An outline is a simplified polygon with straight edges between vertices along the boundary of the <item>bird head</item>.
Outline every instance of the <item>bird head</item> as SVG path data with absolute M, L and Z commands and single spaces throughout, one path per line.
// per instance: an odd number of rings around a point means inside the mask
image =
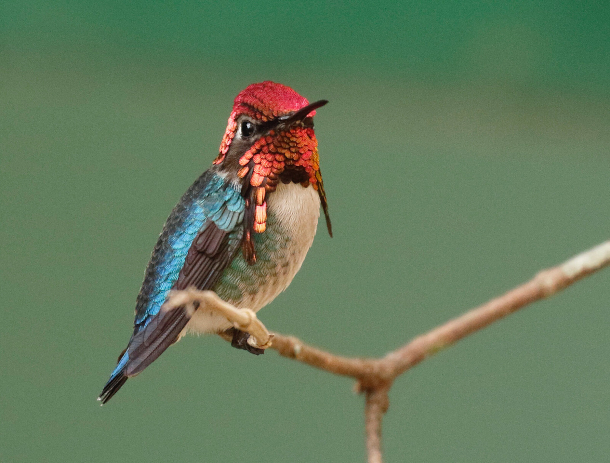
M 250 85 L 236 97 L 224 136 L 220 146 L 219 154 L 214 163 L 218 169 L 235 176 L 241 182 L 242 190 L 247 206 L 253 208 L 254 221 L 252 231 L 260 234 L 266 230 L 266 196 L 276 190 L 279 183 L 299 183 L 305 187 L 313 187 L 318 193 L 326 219 L 328 231 L 332 235 L 327 203 L 319 163 L 317 140 L 314 132 L 313 119 L 317 109 L 326 104 L 326 99 L 311 103 L 288 86 L 268 81 Z

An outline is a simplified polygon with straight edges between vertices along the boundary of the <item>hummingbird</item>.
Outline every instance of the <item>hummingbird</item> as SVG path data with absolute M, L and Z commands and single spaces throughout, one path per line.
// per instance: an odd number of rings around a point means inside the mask
M 238 308 L 248 308 L 256 312 L 287 288 L 300 268 L 315 236 L 321 207 L 325 216 L 328 233 L 333 236 L 320 168 L 318 150 L 313 121 L 317 109 L 325 105 L 327 99 L 311 103 L 288 86 L 268 81 L 247 86 L 235 99 L 218 155 L 210 167 L 188 189 L 169 215 L 152 253 L 136 303 L 133 333 L 126 348 L 120 355 L 116 366 L 98 398 L 104 405 L 123 386 L 127 379 L 140 373 L 187 332 L 226 334 L 232 337 L 232 346 L 258 355 L 265 351 L 247 343 L 249 335 L 233 327 L 228 320 L 200 305 L 194 312 L 183 307 L 161 310 L 171 290 L 180 290 L 192 287 L 202 290 L 212 290 L 222 299 Z

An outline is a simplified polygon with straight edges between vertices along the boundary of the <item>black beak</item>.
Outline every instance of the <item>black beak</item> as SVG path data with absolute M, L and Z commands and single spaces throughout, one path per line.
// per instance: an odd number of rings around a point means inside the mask
M 317 109 L 327 104 L 329 100 L 319 100 L 304 107 L 300 109 L 291 115 L 286 117 L 286 119 L 280 119 L 283 124 L 289 125 L 296 122 L 301 121 L 306 118 L 308 114 Z

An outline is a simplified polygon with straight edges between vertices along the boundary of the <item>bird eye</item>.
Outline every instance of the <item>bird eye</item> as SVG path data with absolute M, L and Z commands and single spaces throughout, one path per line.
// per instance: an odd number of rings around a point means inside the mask
M 249 121 L 243 121 L 240 128 L 242 137 L 246 138 L 251 137 L 255 130 L 255 127 L 253 123 Z

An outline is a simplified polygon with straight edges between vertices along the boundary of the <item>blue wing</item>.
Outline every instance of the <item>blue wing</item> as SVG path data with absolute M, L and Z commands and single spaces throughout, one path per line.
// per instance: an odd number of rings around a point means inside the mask
M 160 309 L 171 289 L 184 289 L 192 285 L 203 290 L 212 288 L 239 249 L 242 235 L 245 201 L 236 187 L 214 172 L 207 171 L 190 187 L 170 215 L 158 240 L 147 268 L 143 284 L 137 300 L 133 334 L 127 348 L 119 358 L 119 362 L 99 398 L 105 404 L 126 381 L 128 377 L 135 376 L 151 363 L 176 340 L 190 319 L 189 315 L 183 307 L 167 312 Z

